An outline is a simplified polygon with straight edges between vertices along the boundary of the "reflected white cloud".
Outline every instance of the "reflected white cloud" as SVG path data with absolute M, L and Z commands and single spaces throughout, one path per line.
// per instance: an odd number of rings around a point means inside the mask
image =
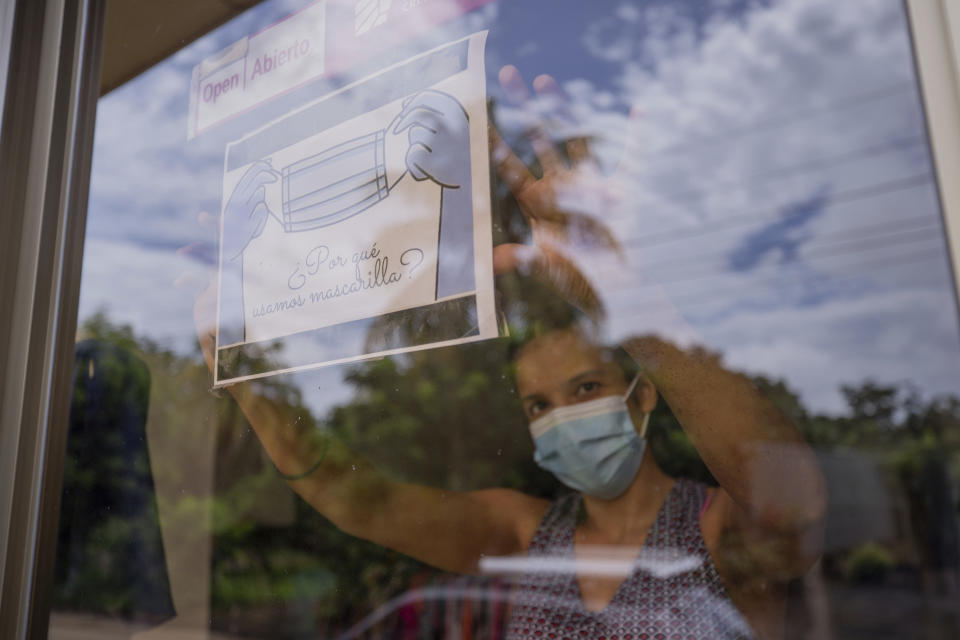
M 580 133 L 592 136 L 604 170 L 612 170 L 622 149 L 629 106 L 640 105 L 639 152 L 624 158 L 628 205 L 602 213 L 628 251 L 628 265 L 583 250 L 576 256 L 606 298 L 614 338 L 639 330 L 654 293 L 637 275 L 658 280 L 711 347 L 723 351 L 730 365 L 787 379 L 813 410 L 841 411 L 838 385 L 872 377 L 884 381 L 912 380 L 927 392 L 958 391 L 960 342 L 920 104 L 915 86 L 907 24 L 899 0 L 784 0 L 765 2 L 718 0 L 698 3 L 628 2 L 590 10 L 591 20 L 558 11 L 555 35 L 532 36 L 506 20 L 522 8 L 492 3 L 432 35 L 438 40 L 489 27 L 488 76 L 498 124 L 519 143 L 524 128 L 541 116 L 538 110 L 504 106 L 494 79 L 500 64 L 555 57 L 561 66 L 590 69 L 563 82 L 579 127 L 555 130 L 557 139 Z M 303 4 L 302 0 L 272 1 L 246 13 L 100 100 L 80 319 L 101 306 L 142 333 L 188 351 L 194 347 L 190 299 L 170 287 L 185 263 L 172 249 L 207 238 L 195 222 L 199 210 L 218 211 L 226 128 L 185 144 L 189 78 L 194 63 Z M 582 196 L 572 198 L 576 208 L 591 208 Z M 797 206 L 817 203 L 806 215 Z M 542 69 L 524 68 L 531 78 Z
M 590 78 L 573 79 L 564 85 L 607 167 L 615 166 L 626 129 L 625 109 L 636 104 L 642 111 L 639 153 L 623 158 L 632 191 L 626 212 L 609 220 L 628 249 L 631 269 L 609 259 L 580 252 L 576 257 L 607 300 L 615 340 L 644 329 L 655 292 L 637 279 L 637 272 L 660 283 L 712 348 L 725 352 L 726 362 L 749 371 L 785 377 L 814 411 L 844 411 L 839 385 L 869 378 L 890 382 L 911 380 L 929 393 L 958 392 L 960 342 L 933 176 L 926 147 L 924 123 L 913 72 L 908 26 L 899 1 L 867 0 L 839 4 L 827 0 L 786 0 L 766 3 L 714 3 L 712 15 L 693 16 L 686 5 L 651 2 L 624 3 L 615 15 L 600 17 L 586 27 L 583 38 L 588 52 L 619 67 L 613 93 Z M 503 109 L 509 127 L 528 125 L 531 113 Z

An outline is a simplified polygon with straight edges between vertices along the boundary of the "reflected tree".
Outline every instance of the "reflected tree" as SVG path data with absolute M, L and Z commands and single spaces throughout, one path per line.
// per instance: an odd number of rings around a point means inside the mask
M 179 545 L 202 544 L 212 536 L 211 598 L 214 628 L 283 637 L 332 636 L 412 586 L 449 578 L 409 558 L 343 534 L 289 490 L 276 473 L 235 403 L 209 395 L 209 373 L 199 353 L 183 355 L 112 323 L 101 313 L 83 323 L 83 336 L 120 347 L 143 362 L 150 374 L 150 427 L 169 435 L 163 457 L 154 455 L 149 465 L 169 486 L 189 485 L 197 463 L 189 435 L 201 428 L 215 431 L 215 495 L 201 497 L 184 491 L 158 496 L 165 531 L 192 532 L 176 537 Z M 354 387 L 353 398 L 317 420 L 307 409 L 298 389 L 282 376 L 269 379 L 264 389 L 295 408 L 308 429 L 324 429 L 396 478 L 455 490 L 501 485 L 548 497 L 563 489 L 532 461 L 532 448 L 512 382 L 507 340 L 426 351 L 366 362 L 345 369 L 345 377 Z M 784 381 L 758 376 L 753 379 L 819 450 L 851 448 L 876 455 L 907 499 L 912 546 L 888 550 L 898 567 L 920 566 L 931 588 L 946 586 L 957 565 L 957 486 L 960 439 L 960 401 L 955 397 L 924 399 L 916 390 L 868 381 L 841 389 L 850 409 L 845 416 L 812 414 Z M 653 452 L 666 472 L 710 480 L 709 473 L 663 402 L 651 419 L 649 436 Z M 104 589 L 96 576 L 75 573 L 71 588 L 89 593 Z M 82 483 L 94 470 L 68 463 L 66 482 Z M 107 539 L 100 537 L 70 552 L 95 558 Z M 143 534 L 116 514 L 127 538 Z M 837 550 L 840 566 L 852 550 Z M 264 501 L 270 504 L 273 514 L 261 513 Z M 109 455 L 97 462 L 110 469 Z M 386 619 L 382 625 L 401 624 L 397 619 Z M 877 575 L 866 570 L 849 575 Z

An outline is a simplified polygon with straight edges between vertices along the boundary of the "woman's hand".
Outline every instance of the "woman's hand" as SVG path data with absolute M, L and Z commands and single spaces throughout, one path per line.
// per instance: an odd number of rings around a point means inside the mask
M 218 219 L 209 213 L 201 212 L 198 216 L 198 224 L 211 239 L 206 242 L 196 242 L 177 249 L 177 255 L 193 260 L 196 264 L 179 275 L 173 284 L 179 289 L 192 293 L 194 297 L 193 318 L 202 354 L 209 369 L 213 372 L 216 341 L 216 312 L 217 308 L 216 257 Z
M 501 274 L 516 271 L 527 272 L 550 285 L 568 301 L 593 317 L 603 315 L 603 305 L 590 281 L 566 254 L 583 249 L 597 249 L 614 253 L 622 257 L 622 248 L 601 217 L 621 208 L 626 190 L 623 160 L 612 176 L 603 176 L 585 138 L 571 138 L 564 143 L 566 158 L 558 150 L 539 122 L 526 131 L 543 173 L 538 180 L 494 128 L 490 128 L 490 143 L 495 167 L 500 178 L 510 189 L 531 229 L 531 244 L 502 244 L 494 248 L 494 273 Z M 552 113 L 568 124 L 575 124 L 564 95 L 554 79 L 542 74 L 532 84 L 540 103 L 550 104 Z M 509 100 L 524 109 L 532 104 L 533 99 L 515 66 L 505 66 L 500 73 L 500 82 Z M 634 151 L 634 145 L 628 143 L 625 158 Z
M 229 385 L 224 388 L 238 403 L 250 422 L 278 470 L 285 475 L 296 475 L 310 466 L 327 446 L 322 432 L 315 427 L 314 420 L 301 408 L 288 406 L 283 400 L 282 394 L 271 393 L 271 383 L 262 381 L 245 381 Z M 216 367 L 217 329 L 217 293 L 216 262 L 212 257 L 216 245 L 209 242 L 197 242 L 179 249 L 179 255 L 192 258 L 206 266 L 186 271 L 173 283 L 179 288 L 193 292 L 194 297 L 193 318 L 202 355 L 209 370 L 213 373 Z M 219 218 L 202 211 L 197 217 L 200 225 L 214 240 L 219 228 Z M 223 338 L 221 325 L 221 343 Z

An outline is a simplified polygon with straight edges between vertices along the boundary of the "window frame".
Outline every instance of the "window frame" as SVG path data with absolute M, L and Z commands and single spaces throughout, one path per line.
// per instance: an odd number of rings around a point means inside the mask
M 105 0 L 9 0 L 0 13 L 0 30 L 9 35 L 3 53 L 0 136 L 0 295 L 6 304 L 0 306 L 0 638 L 46 638 L 65 452 L 93 138 L 102 49 Z
M 943 219 L 947 249 L 952 267 L 955 303 L 960 312 L 960 181 L 955 179 L 960 173 L 960 5 L 953 0 L 904 0 L 907 15 L 909 19 L 915 64 L 927 123 L 927 129 Z

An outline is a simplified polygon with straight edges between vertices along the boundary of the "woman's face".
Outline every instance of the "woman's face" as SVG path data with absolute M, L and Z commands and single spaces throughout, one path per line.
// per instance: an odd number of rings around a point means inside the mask
M 555 408 L 584 402 L 611 395 L 623 395 L 629 387 L 622 370 L 612 358 L 608 350 L 596 346 L 586 340 L 575 329 L 565 329 L 551 332 L 535 339 L 523 347 L 516 359 L 516 380 L 527 421 L 533 421 Z M 656 392 L 646 379 L 641 380 L 628 402 L 634 424 L 639 425 L 644 414 L 652 410 L 656 402 Z

